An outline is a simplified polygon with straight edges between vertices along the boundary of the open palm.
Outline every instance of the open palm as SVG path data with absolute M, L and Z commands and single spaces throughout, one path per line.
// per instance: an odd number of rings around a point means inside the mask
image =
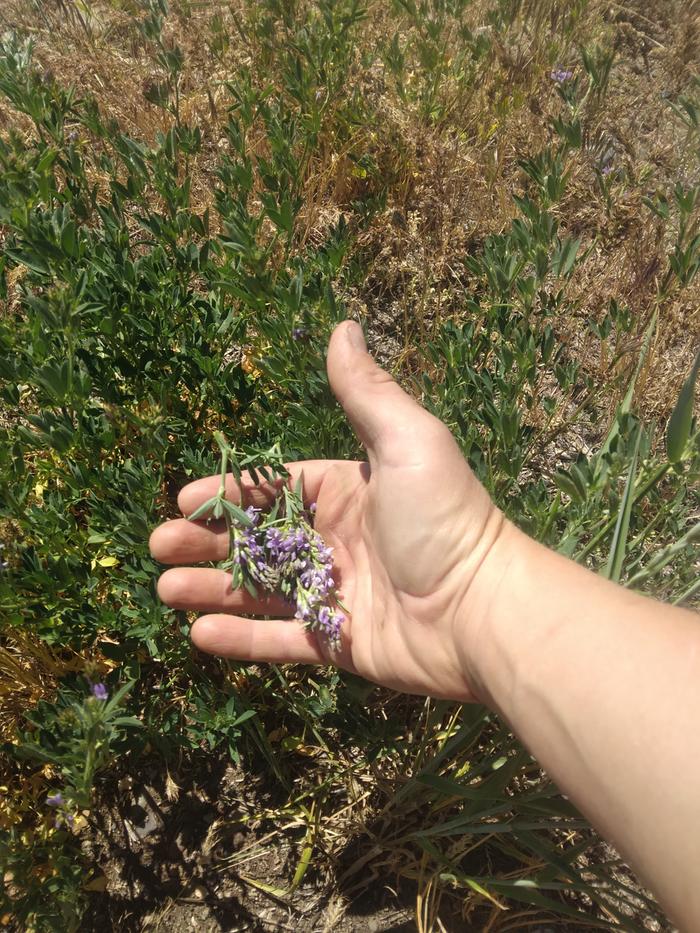
M 469 642 L 476 638 L 488 603 L 488 587 L 483 580 L 504 520 L 467 466 L 448 428 L 417 405 L 367 354 L 358 325 L 347 322 L 336 329 L 329 348 L 328 368 L 331 385 L 367 450 L 369 463 L 319 460 L 288 464 L 293 482 L 302 474 L 306 503 L 316 502 L 315 527 L 332 547 L 339 594 L 346 614 L 338 652 L 293 619 L 294 609 L 275 597 L 256 600 L 245 591 L 231 589 L 231 575 L 219 569 L 186 567 L 169 570 L 159 580 L 159 595 L 169 606 L 207 612 L 192 627 L 192 641 L 205 652 L 246 660 L 337 664 L 378 683 L 403 691 L 468 700 L 475 699 L 468 675 Z M 228 555 L 228 535 L 224 522 L 193 522 L 183 518 L 160 525 L 151 538 L 152 554 L 166 564 L 186 564 L 222 560 Z M 211 477 L 191 483 L 180 492 L 179 505 L 185 515 L 190 514 L 217 491 L 219 477 Z M 258 487 L 243 479 L 243 501 L 264 507 L 272 503 L 276 491 L 268 485 Z M 226 496 L 240 503 L 241 490 L 229 475 Z M 272 620 L 246 616 L 273 616 Z

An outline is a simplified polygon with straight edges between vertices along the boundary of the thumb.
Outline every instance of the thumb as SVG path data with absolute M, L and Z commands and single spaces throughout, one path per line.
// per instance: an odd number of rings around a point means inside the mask
M 344 321 L 335 328 L 330 340 L 327 358 L 327 370 L 331 388 L 364 446 L 372 452 L 403 439 L 415 438 L 417 422 L 432 418 L 408 394 L 403 391 L 390 375 L 378 366 L 368 352 L 360 325 L 353 321 Z

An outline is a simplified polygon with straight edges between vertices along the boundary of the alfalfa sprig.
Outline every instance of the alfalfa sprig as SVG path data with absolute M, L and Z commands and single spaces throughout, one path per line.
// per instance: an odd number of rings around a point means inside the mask
M 289 483 L 289 473 L 283 462 L 279 445 L 263 450 L 248 448 L 239 451 L 228 444 L 219 432 L 214 435 L 221 452 L 220 483 L 218 492 L 188 517 L 193 520 L 209 517 L 225 520 L 229 533 L 229 555 L 222 567 L 231 572 L 233 589 L 246 588 L 256 599 L 260 589 L 267 593 L 280 593 L 295 609 L 295 618 L 308 629 L 324 637 L 333 649 L 340 647 L 340 631 L 344 617 L 337 607 L 337 593 L 333 573 L 332 550 L 313 526 L 315 505 L 305 506 L 303 498 L 303 476 L 299 477 L 293 488 Z M 272 508 L 268 512 L 244 502 L 245 493 L 241 480 L 244 469 L 257 486 L 261 477 L 270 484 L 279 486 Z M 241 504 L 237 505 L 226 498 L 226 478 L 230 469 L 241 490 Z

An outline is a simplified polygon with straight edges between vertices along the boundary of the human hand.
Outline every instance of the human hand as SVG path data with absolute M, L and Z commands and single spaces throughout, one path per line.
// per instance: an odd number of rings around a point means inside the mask
M 367 354 L 360 326 L 346 321 L 335 329 L 328 350 L 328 376 L 333 390 L 366 449 L 369 463 L 319 460 L 288 464 L 292 483 L 303 473 L 304 501 L 316 503 L 315 528 L 332 548 L 339 593 L 346 615 L 338 651 L 293 619 L 294 609 L 275 597 L 255 599 L 245 590 L 232 591 L 230 574 L 218 569 L 180 567 L 166 571 L 157 583 L 160 599 L 174 608 L 207 612 L 191 628 L 192 641 L 203 651 L 239 660 L 322 664 L 331 662 L 375 682 L 401 691 L 469 701 L 479 699 L 477 656 L 488 631 L 492 591 L 502 577 L 509 525 L 471 472 L 448 428 L 413 401 Z M 224 522 L 179 519 L 162 524 L 151 536 L 151 554 L 165 564 L 184 564 L 223 560 L 228 556 L 228 534 Z M 219 476 L 197 480 L 183 488 L 177 501 L 184 515 L 190 514 L 218 491 Z M 270 507 L 276 489 L 243 477 L 244 503 Z M 226 496 L 239 503 L 242 492 L 229 474 Z M 239 614 L 276 616 L 273 621 L 243 617 Z

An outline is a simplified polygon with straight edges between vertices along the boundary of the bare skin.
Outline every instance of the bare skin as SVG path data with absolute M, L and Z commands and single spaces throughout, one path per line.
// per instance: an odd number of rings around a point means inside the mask
M 308 461 L 289 465 L 294 480 L 303 471 L 305 499 L 317 502 L 316 527 L 333 548 L 343 605 L 349 608 L 338 653 L 304 630 L 281 600 L 255 601 L 246 591 L 232 591 L 230 574 L 214 569 L 182 566 L 166 571 L 159 580 L 159 595 L 171 607 L 206 612 L 192 627 L 192 640 L 202 651 L 243 660 L 320 664 L 333 663 L 395 690 L 487 704 L 503 716 L 561 787 L 599 829 L 622 851 L 684 930 L 700 930 L 700 740 L 696 722 L 700 709 L 700 621 L 695 614 L 655 603 L 610 583 L 528 539 L 503 517 L 469 469 L 448 429 L 414 402 L 370 359 L 359 326 L 345 321 L 333 333 L 327 357 L 330 384 L 367 451 L 368 462 Z M 229 547 L 224 525 L 179 519 L 160 526 L 151 537 L 152 554 L 165 564 L 187 565 L 224 559 Z M 191 482 L 180 492 L 179 507 L 187 516 L 218 490 L 218 476 Z M 274 490 L 243 482 L 245 504 L 271 503 Z M 238 503 L 242 494 L 230 476 L 226 495 Z M 244 617 L 275 614 L 277 621 Z

